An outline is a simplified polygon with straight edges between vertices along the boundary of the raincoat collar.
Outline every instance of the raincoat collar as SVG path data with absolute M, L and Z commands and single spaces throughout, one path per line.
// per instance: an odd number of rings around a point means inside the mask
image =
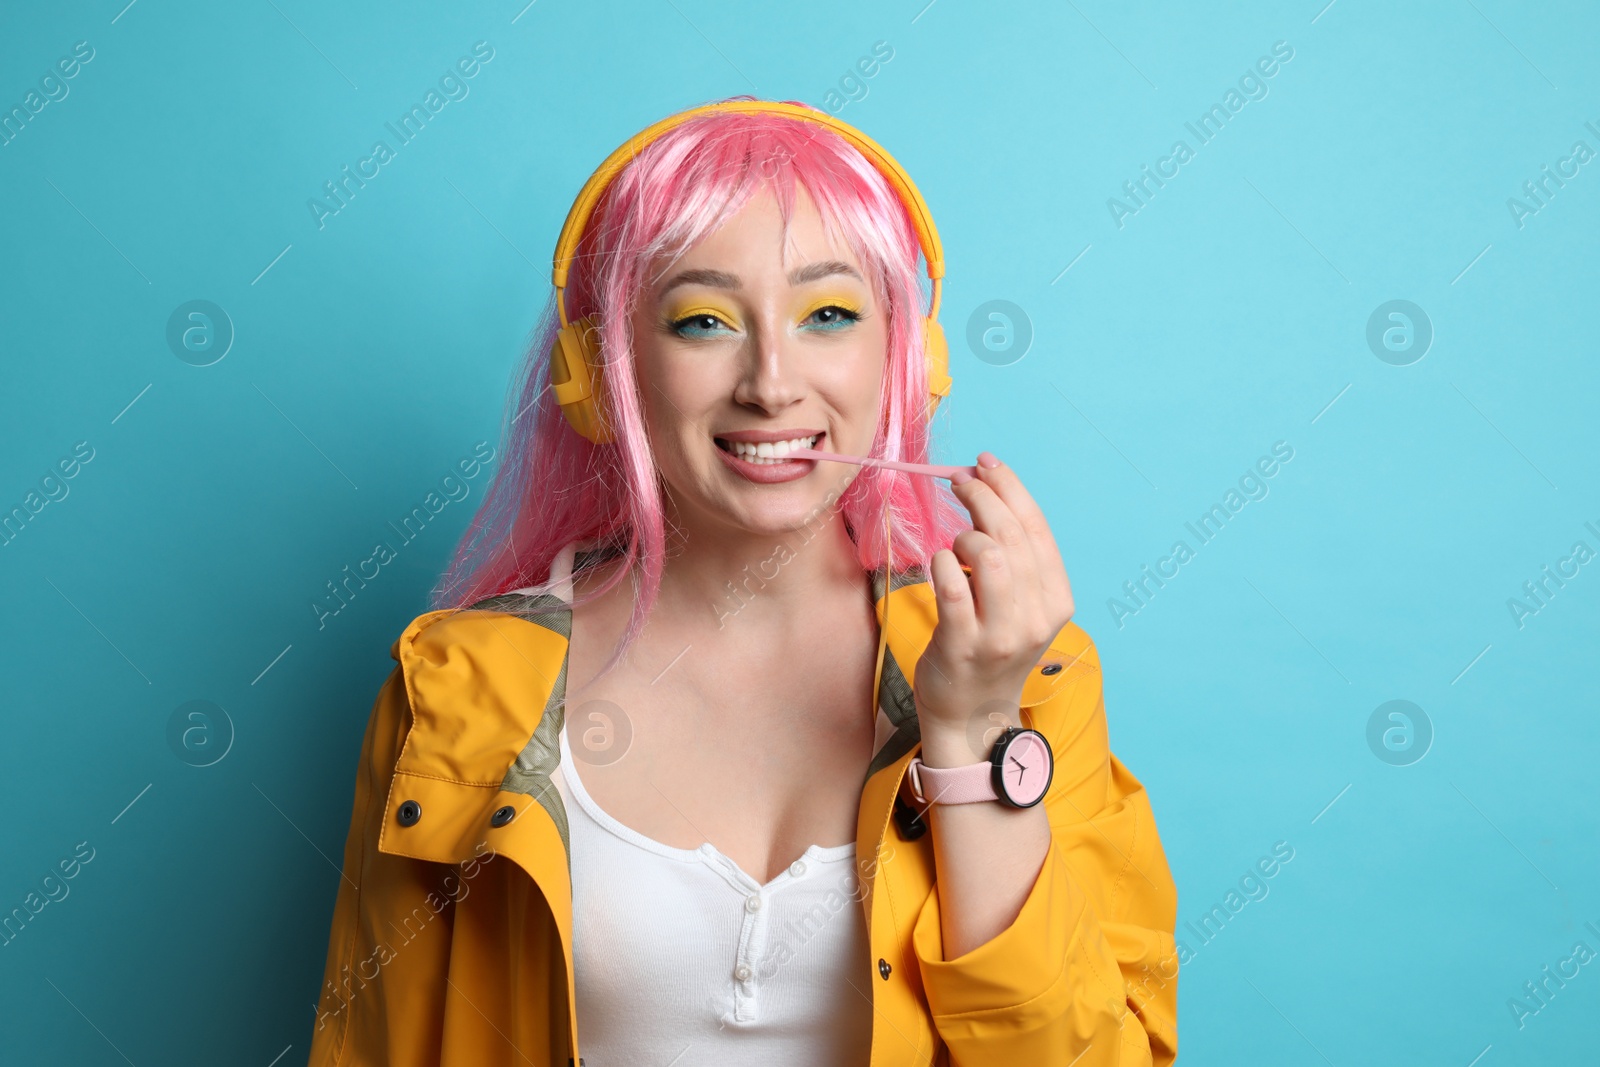
M 438 609 L 415 618 L 390 650 L 403 667 L 412 714 L 391 787 L 390 812 L 406 799 L 429 793 L 441 802 L 422 806 L 426 816 L 405 827 L 401 844 L 389 819 L 379 842 L 383 850 L 444 863 L 466 863 L 485 849 L 540 856 L 523 864 L 543 888 L 565 890 L 570 874 L 569 837 L 565 807 L 550 777 L 559 763 L 559 734 L 564 721 L 572 611 L 569 598 L 536 590 L 517 590 L 483 599 L 464 609 Z M 895 571 L 886 586 L 884 566 L 871 573 L 876 615 L 880 629 L 888 611 L 887 642 L 876 702 L 890 730 L 865 770 L 858 847 L 872 850 L 881 839 L 904 768 L 921 742 L 913 689 L 916 666 L 936 625 L 935 597 L 925 571 L 916 565 Z M 1043 702 L 1066 678 L 1057 669 L 1033 672 L 1021 695 L 1023 708 Z M 1052 647 L 1041 663 L 1077 657 Z M 550 879 L 557 859 L 560 879 Z

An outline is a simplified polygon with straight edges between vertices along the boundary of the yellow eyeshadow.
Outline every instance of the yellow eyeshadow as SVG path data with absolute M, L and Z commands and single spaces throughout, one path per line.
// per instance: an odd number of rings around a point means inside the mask
M 686 303 L 678 305 L 668 305 L 666 317 L 669 322 L 677 322 L 689 317 L 711 314 L 734 328 L 739 328 L 740 324 L 737 314 L 730 310 L 703 303 Z
M 863 311 L 863 303 L 851 297 L 841 294 L 822 297 L 811 301 L 799 316 L 800 321 L 807 319 L 817 311 L 825 307 L 838 306 L 858 315 Z

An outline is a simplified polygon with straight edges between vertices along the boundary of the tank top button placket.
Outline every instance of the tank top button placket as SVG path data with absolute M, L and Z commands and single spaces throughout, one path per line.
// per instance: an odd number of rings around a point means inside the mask
M 736 958 L 733 970 L 734 986 L 734 1019 L 739 1022 L 754 1022 L 759 1014 L 760 975 L 759 970 L 763 947 L 766 940 L 766 910 L 761 889 L 751 889 L 743 902 L 740 933 Z

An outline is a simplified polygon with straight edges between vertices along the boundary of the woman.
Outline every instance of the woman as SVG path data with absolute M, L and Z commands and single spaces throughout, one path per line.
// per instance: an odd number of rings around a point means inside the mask
M 735 98 L 665 119 L 617 150 L 579 195 L 556 253 L 557 299 L 514 404 L 503 464 L 431 610 L 406 627 L 367 726 L 311 1064 L 651 1064 L 1090 1065 L 1171 1063 L 1176 1053 L 1175 893 L 1143 787 L 1109 752 L 1095 648 L 1071 619 L 1072 592 L 1048 525 L 1014 471 L 986 452 L 944 486 L 923 474 L 787 455 L 795 449 L 925 463 L 932 409 L 949 385 L 936 313 L 943 254 L 921 198 L 897 164 L 858 131 L 805 106 Z M 919 249 L 934 287 L 925 320 L 917 271 Z

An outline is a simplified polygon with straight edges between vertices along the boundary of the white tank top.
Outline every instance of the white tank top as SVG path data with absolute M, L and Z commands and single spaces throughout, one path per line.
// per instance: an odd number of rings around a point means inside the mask
M 872 1003 L 868 940 L 857 881 L 854 842 L 827 848 L 811 845 L 785 870 L 763 886 L 707 842 L 695 850 L 670 847 L 637 833 L 602 811 L 585 790 L 563 726 L 560 735 L 560 771 L 552 777 L 567 807 L 572 861 L 574 962 L 579 1035 L 585 1067 L 761 1067 L 866 1067 L 870 1052 Z

